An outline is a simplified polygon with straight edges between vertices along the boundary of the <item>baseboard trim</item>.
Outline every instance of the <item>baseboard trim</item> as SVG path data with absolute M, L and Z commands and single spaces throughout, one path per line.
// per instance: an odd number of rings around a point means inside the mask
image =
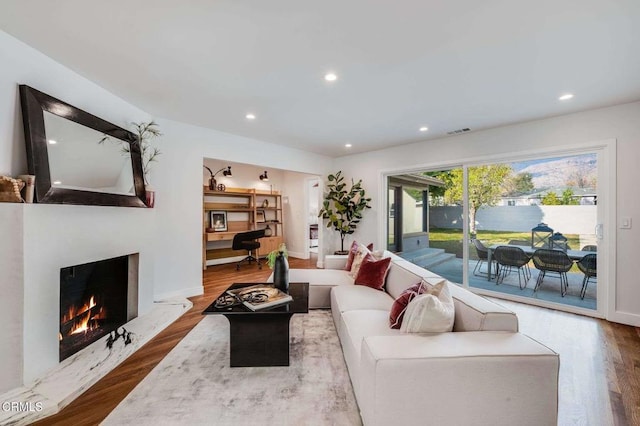
M 194 286 L 196 287 L 187 288 L 171 292 L 162 293 L 160 294 L 154 295 L 154 302 L 157 302 L 178 297 L 185 297 L 185 298 L 202 295 L 204 294 L 204 286 Z
M 626 312 L 616 311 L 614 313 L 606 318 L 609 321 L 619 323 L 636 327 L 640 327 L 640 315 L 630 313 Z
M 305 253 L 301 252 L 297 252 L 289 251 L 288 254 L 291 257 L 293 257 L 301 259 L 309 259 L 309 254 L 305 255 Z

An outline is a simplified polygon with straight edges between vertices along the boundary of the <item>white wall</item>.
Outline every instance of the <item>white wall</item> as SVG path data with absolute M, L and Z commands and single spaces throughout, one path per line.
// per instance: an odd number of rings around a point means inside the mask
M 262 168 L 325 174 L 332 162 L 328 157 L 167 120 L 157 120 L 164 135 L 155 142 L 163 152 L 152 168 L 150 180 L 156 191 L 156 206 L 155 210 L 77 206 L 19 206 L 26 209 L 26 216 L 50 211 L 63 212 L 64 219 L 53 234 L 62 239 L 60 255 L 69 261 L 67 252 L 80 251 L 81 259 L 89 259 L 117 248 L 128 252 L 136 247 L 145 247 L 141 255 L 141 314 L 152 297 L 159 299 L 173 295 L 193 295 L 202 293 L 201 259 L 202 178 L 204 158 L 222 158 L 228 161 L 258 165 Z M 128 127 L 130 122 L 148 121 L 152 117 L 3 32 L 0 33 L 0 173 L 13 176 L 26 173 L 26 155 L 18 90 L 18 84 L 26 84 L 120 126 Z M 33 364 L 43 360 L 38 347 L 32 347 L 34 337 L 23 338 L 23 328 L 39 320 L 36 316 L 25 322 L 24 317 L 33 314 L 33 303 L 42 308 L 43 296 L 26 303 L 23 294 L 30 298 L 38 292 L 33 289 L 19 288 L 18 280 L 43 280 L 42 273 L 51 273 L 53 266 L 39 242 L 46 231 L 43 226 L 56 226 L 56 221 L 45 215 L 41 225 L 22 231 L 16 228 L 3 233 L 0 254 L 32 250 L 38 253 L 37 258 L 46 260 L 46 267 L 20 268 L 13 255 L 0 258 L 0 270 L 10 271 L 11 282 L 2 281 L 8 289 L 0 301 L 0 320 L 11 319 L 3 322 L 2 335 L 9 337 L 0 348 L 0 359 L 3 363 L 0 392 L 21 385 L 23 364 L 26 372 L 25 379 L 31 379 L 50 367 L 50 359 L 34 369 Z M 48 323 L 57 311 L 54 297 L 44 315 Z M 0 206 L 0 217 L 11 218 L 13 206 Z M 82 228 L 82 232 L 73 231 L 75 225 L 88 223 L 96 232 Z M 25 242 L 16 241 L 22 232 Z M 88 247 L 94 247 L 96 253 L 87 252 Z M 48 250 L 56 246 L 49 243 L 45 245 Z M 48 357 L 52 349 L 48 348 L 44 351 Z M 25 303 L 29 306 L 29 313 L 24 309 Z
M 311 207 L 308 201 L 310 195 L 308 186 L 311 175 L 307 174 L 292 172 L 285 172 L 284 176 L 285 180 L 283 191 L 283 207 L 286 219 L 285 226 L 285 236 L 287 243 L 287 248 L 290 255 L 300 258 L 305 258 L 308 254 L 308 248 L 306 245 L 308 241 L 309 225 L 309 212 Z
M 154 252 L 147 244 L 155 229 L 154 212 L 145 209 L 71 206 L 49 206 L 43 205 L 9 206 L 0 202 L 0 217 L 8 219 L 0 233 L 3 243 L 0 252 L 10 252 L 9 256 L 0 256 L 0 271 L 12 271 L 2 277 L 3 294 L 0 300 L 1 335 L 6 338 L 0 348 L 0 360 L 3 366 L 0 376 L 0 393 L 32 379 L 58 362 L 57 341 L 52 344 L 51 339 L 57 339 L 59 268 L 87 260 L 97 260 L 101 254 L 122 255 L 145 248 L 140 255 L 142 288 L 140 313 L 144 313 L 152 301 Z M 8 35 L 0 30 L 0 168 L 0 175 L 16 176 L 27 172 L 26 155 L 18 88 L 18 84 L 26 84 L 120 126 L 127 127 L 131 121 L 145 121 L 150 117 L 142 111 Z M 26 258 L 24 265 L 15 259 L 24 249 Z M 41 334 L 44 329 L 54 333 L 45 338 Z
M 510 153 L 516 156 L 526 152 L 543 149 L 552 150 L 562 146 L 578 146 L 609 139 L 617 139 L 616 173 L 617 177 L 617 217 L 631 217 L 640 218 L 640 199 L 637 195 L 637 184 L 640 180 L 640 102 L 628 104 L 475 132 L 356 155 L 346 156 L 335 160 L 334 169 L 343 170 L 347 176 L 363 180 L 364 188 L 372 194 L 374 206 L 364 219 L 355 237 L 367 241 L 375 235 L 379 240 L 377 245 L 383 244 L 378 230 L 383 226 L 385 215 L 382 172 L 412 169 L 416 170 L 445 165 L 454 165 L 466 159 L 485 159 L 489 161 L 494 156 L 501 156 Z M 618 229 L 615 235 L 617 255 L 614 312 L 609 312 L 609 317 L 618 321 L 640 325 L 640 287 L 637 283 L 637 270 L 630 256 L 635 253 L 640 236 L 640 226 L 625 230 Z
M 540 223 L 545 223 L 556 232 L 560 232 L 564 234 L 595 234 L 595 227 L 597 223 L 597 205 L 527 205 L 525 206 L 504 206 L 482 207 L 477 211 L 476 220 L 476 230 L 486 230 L 528 232 Z M 429 223 L 430 227 L 457 229 L 462 229 L 462 206 L 431 206 L 429 210 Z M 417 209 L 416 216 L 421 215 L 421 209 Z
M 157 235 L 155 243 L 158 253 L 156 265 L 156 297 L 175 295 L 191 296 L 202 293 L 202 187 L 207 175 L 203 173 L 203 159 L 224 159 L 223 163 L 241 163 L 258 166 L 263 170 L 268 170 L 270 175 L 276 169 L 324 175 L 330 167 L 331 159 L 327 157 L 251 139 L 164 119 L 158 119 L 160 128 L 164 135 L 158 144 L 163 153 L 151 173 L 151 182 L 156 190 Z M 254 177 L 236 179 L 236 170 L 232 164 L 233 179 L 219 179 L 228 186 L 243 186 L 236 183 L 248 183 Z

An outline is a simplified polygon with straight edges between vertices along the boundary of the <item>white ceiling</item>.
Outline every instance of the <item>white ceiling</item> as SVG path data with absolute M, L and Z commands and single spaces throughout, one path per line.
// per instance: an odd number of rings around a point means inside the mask
M 431 139 L 466 126 L 474 130 L 633 101 L 640 99 L 640 0 L 449 0 L 353 0 L 349 1 L 251 0 L 136 0 L 91 1 L 83 0 L 1 0 L 0 28 L 153 115 L 333 156 Z M 333 71 L 340 77 L 332 84 L 322 80 L 326 71 Z M 573 100 L 559 103 L 558 96 L 566 92 L 576 93 Z M 244 118 L 249 111 L 258 117 L 252 122 Z M 417 131 L 422 125 L 430 128 L 425 134 Z M 354 145 L 349 151 L 343 145 L 348 142 Z

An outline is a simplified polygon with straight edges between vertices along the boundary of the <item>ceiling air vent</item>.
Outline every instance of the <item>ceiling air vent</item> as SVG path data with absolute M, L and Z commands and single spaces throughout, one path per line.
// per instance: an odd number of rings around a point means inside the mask
M 452 131 L 447 132 L 448 135 L 452 135 L 469 132 L 472 129 L 468 128 L 462 128 L 464 129 L 459 129 Z

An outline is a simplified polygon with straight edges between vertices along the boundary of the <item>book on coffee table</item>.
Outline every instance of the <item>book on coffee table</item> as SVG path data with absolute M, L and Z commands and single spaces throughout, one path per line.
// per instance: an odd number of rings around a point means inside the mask
M 235 297 L 245 305 L 245 306 L 253 311 L 260 310 L 287 303 L 293 300 L 291 296 L 274 287 L 273 285 L 260 284 L 226 291 L 227 293 Z

